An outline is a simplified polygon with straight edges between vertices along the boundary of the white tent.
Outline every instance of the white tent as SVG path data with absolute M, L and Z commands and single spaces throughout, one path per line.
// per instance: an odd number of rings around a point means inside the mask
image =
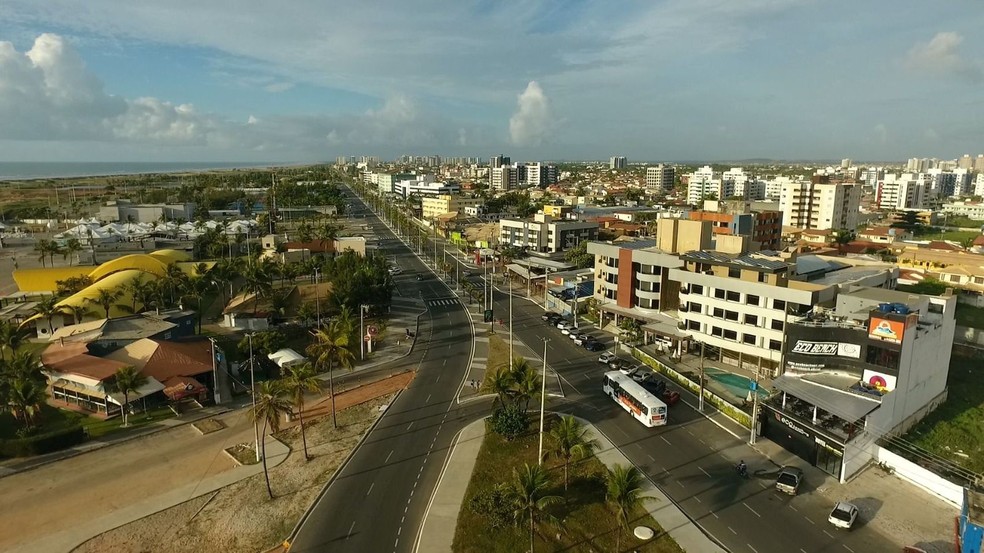
M 307 359 L 292 349 L 288 348 L 284 348 L 268 355 L 268 358 L 275 362 L 280 368 L 285 368 L 308 361 L 306 360 Z

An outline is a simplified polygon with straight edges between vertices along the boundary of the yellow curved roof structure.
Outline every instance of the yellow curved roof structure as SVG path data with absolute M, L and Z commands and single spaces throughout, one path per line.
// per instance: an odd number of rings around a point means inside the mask
M 179 262 L 186 262 L 192 260 L 192 256 L 186 252 L 172 249 L 161 249 L 147 254 L 158 259 L 168 264 Z
M 135 277 L 147 278 L 146 272 L 136 269 L 127 269 L 111 273 L 93 284 L 71 296 L 59 302 L 57 306 L 81 306 L 93 311 L 94 316 L 105 317 L 105 313 L 100 305 L 86 300 L 95 300 L 98 296 L 100 290 L 121 290 L 123 286 Z M 129 304 L 132 298 L 125 293 L 116 300 L 110 310 L 110 317 L 125 316 L 131 314 L 118 308 L 115 304 Z
M 159 276 L 166 274 L 166 270 L 169 263 L 162 260 L 149 254 L 130 254 L 106 262 L 95 269 L 89 275 L 95 284 L 110 275 L 120 271 L 137 270 Z
M 90 266 L 76 266 L 72 267 L 39 268 L 29 269 L 20 269 L 13 271 L 12 276 L 20 292 L 54 292 L 57 288 L 57 281 L 67 280 L 68 278 L 85 276 L 91 273 L 92 269 Z

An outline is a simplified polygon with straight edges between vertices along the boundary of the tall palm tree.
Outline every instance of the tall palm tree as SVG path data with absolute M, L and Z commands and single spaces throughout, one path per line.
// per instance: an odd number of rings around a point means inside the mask
M 636 467 L 630 465 L 626 466 L 616 464 L 606 472 L 606 501 L 612 510 L 616 524 L 616 551 L 620 550 L 620 540 L 623 528 L 627 529 L 629 524 L 629 517 L 632 511 L 638 507 L 642 507 L 648 498 L 642 495 L 642 475 Z
M 538 464 L 531 465 L 525 464 L 524 469 L 514 470 L 514 480 L 507 489 L 507 498 L 513 512 L 514 519 L 518 525 L 520 520 L 528 519 L 529 523 L 530 539 L 530 552 L 534 552 L 534 542 L 536 523 L 538 519 L 553 520 L 553 517 L 546 513 L 546 508 L 553 504 L 562 502 L 561 496 L 546 495 L 550 484 L 545 468 Z
M 71 238 L 66 242 L 65 251 L 65 255 L 70 258 L 83 249 L 80 241 L 76 238 Z M 74 262 L 69 260 L 70 265 Z
M 540 376 L 529 364 L 525 358 L 518 357 L 513 360 L 512 367 L 512 374 L 514 395 L 517 401 L 524 400 L 524 409 L 528 411 L 531 400 L 539 396 L 541 392 L 542 385 Z
M 122 295 L 122 291 L 118 289 L 107 289 L 103 288 L 98 290 L 95 298 L 86 298 L 86 302 L 92 303 L 100 306 L 104 310 L 106 319 L 110 318 L 110 309 Z
M 46 320 L 49 332 L 48 337 L 53 333 L 53 327 L 52 320 L 54 316 L 63 314 L 62 309 L 57 305 L 60 300 L 56 295 L 49 295 L 39 300 L 33 309 L 34 313 Z
M 251 262 L 245 269 L 243 273 L 244 282 L 243 291 L 254 295 L 253 310 L 255 316 L 260 299 L 269 295 L 273 291 L 272 281 L 273 277 L 272 272 L 268 270 L 266 264 Z
M 38 259 L 41 263 L 43 268 L 46 267 L 46 257 L 50 248 L 50 241 L 46 239 L 40 239 L 35 242 L 34 250 L 39 254 Z
M 488 383 L 489 390 L 497 395 L 493 403 L 493 412 L 495 409 L 497 401 L 500 406 L 505 406 L 507 400 L 511 399 L 514 393 L 513 383 L 513 374 L 507 366 L 503 366 L 494 372 Z
M 272 489 L 270 483 L 265 452 L 265 440 L 268 426 L 271 434 L 279 431 L 281 418 L 291 411 L 291 405 L 280 381 L 265 381 L 260 383 L 259 390 L 255 399 L 255 406 L 250 409 L 250 418 L 254 423 L 262 420 L 263 428 L 261 435 L 261 457 L 269 498 L 273 499 Z
M 143 279 L 143 275 L 138 275 L 121 285 L 122 295 L 129 295 L 131 299 L 130 305 L 124 304 L 117 305 L 118 307 L 130 313 L 135 314 L 145 310 L 149 307 L 147 299 L 151 288 L 151 281 Z M 142 308 L 138 311 L 137 308 L 138 302 Z
M 5 350 L 10 350 L 12 357 L 15 350 L 23 343 L 26 338 L 26 333 L 20 326 L 8 321 L 0 321 L 0 360 L 5 360 Z
M 333 427 L 337 429 L 337 423 L 335 405 L 335 396 L 333 386 L 333 368 L 335 363 L 351 371 L 355 357 L 351 349 L 350 335 L 336 320 L 324 327 L 320 328 L 314 333 L 315 343 L 308 347 L 308 353 L 315 358 L 315 366 L 321 369 L 326 369 L 329 376 L 329 392 L 331 400 L 331 406 Z
M 583 424 L 572 416 L 562 417 L 551 429 L 549 433 L 554 443 L 551 453 L 564 461 L 564 489 L 567 490 L 569 479 L 569 465 L 571 461 L 591 456 L 598 442 L 588 439 L 587 430 Z
M 79 324 L 83 322 L 84 317 L 91 312 L 83 305 L 76 305 L 66 305 L 62 306 L 62 312 L 73 317 L 74 324 Z
M 308 392 L 315 393 L 322 393 L 321 384 L 312 366 L 308 363 L 287 367 L 287 374 L 283 381 L 284 389 L 293 402 L 294 407 L 297 411 L 302 438 L 305 461 L 310 458 L 308 454 L 303 416 L 304 400 L 304 394 Z
M 7 402 L 16 419 L 21 421 L 26 428 L 32 428 L 36 425 L 38 415 L 47 398 L 46 386 L 31 378 L 16 377 L 10 381 L 6 391 Z
M 129 398 L 130 394 L 134 393 L 147 384 L 148 378 L 133 366 L 124 366 L 117 370 L 110 385 L 111 390 L 124 395 L 124 402 L 122 406 L 122 411 L 123 427 L 128 426 L 128 422 L 127 409 L 129 405 Z

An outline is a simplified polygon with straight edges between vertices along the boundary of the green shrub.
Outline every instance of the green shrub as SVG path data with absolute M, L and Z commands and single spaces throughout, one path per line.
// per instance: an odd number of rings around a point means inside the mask
M 512 520 L 512 509 L 509 503 L 506 485 L 499 483 L 489 489 L 479 491 L 469 502 L 469 507 L 472 512 L 482 517 L 491 529 L 501 528 Z
M 513 440 L 527 431 L 529 427 L 530 422 L 528 413 L 519 405 L 506 405 L 508 406 L 496 408 L 489 420 L 491 430 L 509 441 Z
M 68 448 L 83 442 L 86 436 L 82 425 L 26 437 L 4 440 L 0 440 L 0 457 L 23 457 L 39 455 Z

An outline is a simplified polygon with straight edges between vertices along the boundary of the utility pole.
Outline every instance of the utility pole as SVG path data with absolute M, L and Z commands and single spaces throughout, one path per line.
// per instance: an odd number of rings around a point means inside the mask
M 578 282 L 575 276 L 574 293 L 573 304 L 572 309 L 573 319 L 573 323 L 575 330 L 578 328 L 577 310 L 578 288 Z
M 253 337 L 256 332 L 252 332 L 247 335 L 249 342 L 251 385 L 251 397 L 253 412 L 255 414 L 256 407 L 255 388 L 255 371 L 253 353 Z M 259 440 L 258 423 L 254 416 L 253 424 L 254 428 L 254 445 L 256 462 L 260 462 L 260 449 Z
M 544 340 L 543 366 L 541 388 L 541 406 L 540 419 L 539 436 L 538 463 L 542 466 L 543 456 L 543 443 L 544 431 L 545 409 L 545 388 L 547 361 L 547 345 L 550 340 L 544 337 Z
M 750 437 L 749 444 L 754 445 L 756 444 L 758 399 L 758 385 L 760 372 L 756 367 L 754 384 L 752 388 L 753 402 L 750 424 Z
M 513 348 L 514 346 L 513 331 L 513 314 L 512 279 L 508 277 L 508 272 L 507 276 L 509 283 L 508 291 L 509 295 L 509 349 L 510 347 L 509 356 L 510 367 L 514 358 Z
M 211 350 L 213 376 L 214 390 L 213 389 L 214 399 L 216 405 L 220 404 L 221 400 L 219 388 L 217 367 L 216 350 L 216 343 L 213 337 L 207 337 L 211 345 L 210 352 Z
M 704 363 L 705 343 L 701 342 L 700 362 L 699 365 L 700 372 L 699 376 L 700 382 L 699 381 L 700 387 L 699 403 L 698 410 L 703 413 L 704 408 L 704 398 L 705 394 L 704 385 Z
M 361 360 L 364 360 L 365 350 L 365 333 L 363 329 L 364 323 L 364 314 L 369 306 L 364 304 L 360 304 L 360 352 Z
M 316 303 L 317 321 L 317 325 L 318 329 L 321 329 L 322 323 L 321 319 L 320 302 L 320 296 L 319 273 L 320 267 L 314 267 L 314 276 L 316 292 Z

